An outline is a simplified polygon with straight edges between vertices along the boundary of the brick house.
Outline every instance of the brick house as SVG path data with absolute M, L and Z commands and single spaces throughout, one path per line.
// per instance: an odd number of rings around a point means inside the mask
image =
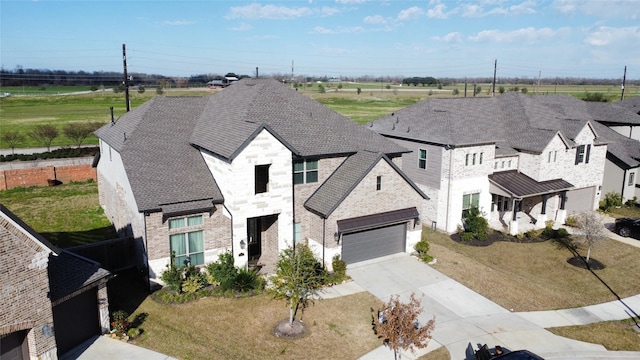
M 204 97 L 156 97 L 95 132 L 100 140 L 100 159 L 97 165 L 100 204 L 121 234 L 141 239 L 142 267 L 148 267 L 150 278 L 157 278 L 169 262 L 171 253 L 175 251 L 177 264 L 189 263 L 199 265 L 215 261 L 221 252 L 232 251 L 237 266 L 258 266 L 269 272 L 273 269 L 281 250 L 297 242 L 306 241 L 326 266 L 330 268 L 332 256 L 339 254 L 348 263 L 408 250 L 420 239 L 419 209 L 427 197 L 398 167 L 404 148 L 365 128 L 274 80 L 268 79 L 244 79 L 212 96 Z
M 507 228 L 512 235 L 522 231 L 518 222 L 542 228 L 548 220 L 563 224 L 568 214 L 597 208 L 602 183 L 607 147 L 595 129 L 594 121 L 584 102 L 567 96 L 526 96 L 514 92 L 492 98 L 428 99 L 371 122 L 368 127 L 411 151 L 402 155 L 402 169 L 430 198 L 421 211 L 421 215 L 434 221 L 433 226 L 450 233 L 455 232 L 461 224 L 465 212 L 473 206 L 478 207 L 494 227 Z
M 90 260 L 56 248 L 0 204 L 0 302 L 0 358 L 5 359 L 55 359 L 89 338 L 109 331 L 109 316 L 106 284 L 109 273 Z

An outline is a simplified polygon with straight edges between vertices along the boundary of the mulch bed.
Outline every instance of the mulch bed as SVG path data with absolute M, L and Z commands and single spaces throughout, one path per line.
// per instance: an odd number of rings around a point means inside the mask
M 482 240 L 474 239 L 467 241 L 461 239 L 461 233 L 453 233 L 450 237 L 453 241 L 462 244 L 472 246 L 478 246 L 482 247 L 487 246 L 499 241 L 505 242 L 522 243 L 535 243 L 547 241 L 548 239 L 544 237 L 540 236 L 530 237 L 526 236 L 519 238 L 494 230 L 489 233 L 486 240 Z
M 300 338 L 306 336 L 307 330 L 303 322 L 294 319 L 293 324 L 289 324 L 289 319 L 285 319 L 276 324 L 273 330 L 273 335 L 280 338 L 295 339 Z

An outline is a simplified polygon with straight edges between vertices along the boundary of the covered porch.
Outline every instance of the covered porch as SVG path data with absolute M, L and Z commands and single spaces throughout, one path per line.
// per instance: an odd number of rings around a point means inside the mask
M 556 179 L 539 182 L 520 172 L 513 170 L 489 174 L 490 188 L 492 199 L 489 221 L 490 226 L 497 229 L 505 229 L 512 235 L 531 230 L 545 227 L 547 222 L 551 220 L 556 224 L 563 224 L 566 219 L 566 192 L 574 188 L 572 184 L 562 179 Z

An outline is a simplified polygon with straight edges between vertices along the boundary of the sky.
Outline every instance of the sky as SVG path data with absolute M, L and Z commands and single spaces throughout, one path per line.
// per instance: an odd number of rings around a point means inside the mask
M 77 1 L 45 0 L 34 1 L 0 0 L 0 65 L 5 69 L 42 69 L 76 71 L 123 71 L 122 45 L 126 45 L 128 72 L 187 77 L 202 74 L 256 74 L 289 74 L 332 77 L 362 76 L 492 77 L 495 63 L 498 78 L 596 78 L 621 79 L 627 66 L 627 79 L 640 79 L 640 0 L 555 0 L 405 1 L 383 0 L 196 1 L 106 0 Z

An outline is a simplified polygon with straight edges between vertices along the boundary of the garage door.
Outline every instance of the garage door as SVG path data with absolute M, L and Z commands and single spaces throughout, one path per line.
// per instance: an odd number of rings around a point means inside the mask
M 28 330 L 24 330 L 5 335 L 0 338 L 0 360 L 18 360 L 29 359 L 28 342 L 26 338 Z
M 53 307 L 54 325 L 58 354 L 62 355 L 93 336 L 101 334 L 97 301 L 97 289 L 93 288 L 78 295 Z
M 595 193 L 595 187 L 590 187 L 568 191 L 566 196 L 566 200 L 565 209 L 567 210 L 567 214 L 578 213 L 593 210 L 594 199 Z
M 348 264 L 354 263 L 379 257 L 393 254 L 405 251 L 406 233 L 406 223 L 399 224 L 352 233 L 344 234 L 342 238 L 342 259 Z

